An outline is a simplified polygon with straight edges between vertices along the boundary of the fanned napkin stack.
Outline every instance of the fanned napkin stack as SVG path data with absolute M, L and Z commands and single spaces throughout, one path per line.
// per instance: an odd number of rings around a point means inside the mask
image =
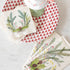
M 37 45 L 33 46 L 33 49 L 30 57 L 27 61 L 23 67 L 23 70 L 64 70 L 62 69 L 70 63 L 70 45 L 64 37 L 57 34 L 58 33 L 53 33 L 52 35 L 52 33 L 55 29 L 58 23 L 59 17 L 59 13 L 56 2 L 53 2 L 53 0 L 25 0 L 24 1 L 22 0 L 13 1 L 7 0 L 6 5 L 4 7 L 2 15 L 0 17 L 0 27 L 5 30 L 8 35 L 8 37 L 9 37 L 15 41 L 20 41 L 20 40 L 24 42 L 24 41 L 28 42 L 41 41 L 35 44 Z M 37 26 L 35 25 L 34 20 L 37 24 L 38 22 Z M 34 10 L 31 10 L 31 13 L 29 9 L 30 8 Z M 24 3 L 28 6 L 23 5 L 23 3 Z M 13 6 L 10 4 L 13 3 Z M 9 5 L 10 7 L 7 6 Z M 32 17 L 31 15 L 32 12 Z M 37 32 L 36 30 L 37 28 Z M 37 14 L 39 15 L 36 15 Z M 49 36 L 51 37 L 48 37 Z
M 30 57 L 24 66 L 24 69 L 22 70 L 63 70 L 65 66 L 67 66 L 70 62 L 70 45 L 63 36 L 58 35 L 57 33 L 53 33 L 51 36 L 44 40 L 36 44 L 36 47 L 35 45 L 33 49 Z
M 21 5 L 22 6 L 18 6 L 13 10 L 7 11 L 2 13 L 2 16 L 0 16 L 0 26 L 7 32 L 9 36 L 11 35 L 13 37 L 9 37 L 14 40 L 21 40 L 21 38 L 23 38 L 28 34 L 36 32 L 36 27 L 34 21 L 32 19 L 31 13 L 28 7 Z

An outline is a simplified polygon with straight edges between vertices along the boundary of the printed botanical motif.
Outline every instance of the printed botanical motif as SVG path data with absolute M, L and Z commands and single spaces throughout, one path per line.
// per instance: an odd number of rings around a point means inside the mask
M 37 46 L 35 46 L 33 50 L 31 62 L 27 64 L 28 68 L 31 70 L 58 70 L 56 69 L 58 64 L 58 66 L 62 65 L 60 64 L 64 62 L 63 58 L 67 56 L 70 56 L 70 52 L 69 54 L 70 50 L 70 49 L 64 48 L 66 47 L 60 48 L 61 44 L 62 46 L 63 41 L 60 41 L 60 42 L 56 44 L 56 46 L 51 45 L 53 44 L 54 42 L 55 44 L 56 38 L 52 38 L 50 42 L 46 43 L 45 40 L 44 40 L 37 44 Z M 27 68 L 26 65 L 25 68 Z
M 7 24 L 8 28 L 14 32 L 18 32 L 27 28 L 28 28 L 30 22 L 30 18 L 27 14 L 26 12 L 21 12 L 19 9 L 18 11 L 19 15 L 17 16 L 21 18 L 21 21 L 20 19 L 19 24 L 16 23 L 18 22 L 15 22 L 15 19 L 18 17 L 14 16 L 13 18 L 13 13 L 11 12 L 9 17 L 7 19 L 8 24 L 7 22 Z M 17 29 L 15 25 L 20 25 L 22 26 L 19 26 Z
M 31 13 L 33 17 L 40 17 L 43 13 L 44 15 L 44 9 L 38 10 L 34 10 L 30 9 Z

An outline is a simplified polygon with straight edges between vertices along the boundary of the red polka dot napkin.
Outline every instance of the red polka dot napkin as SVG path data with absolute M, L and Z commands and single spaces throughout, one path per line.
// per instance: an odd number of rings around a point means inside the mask
M 37 32 L 35 33 L 31 33 L 33 34 L 26 35 L 24 39 L 22 37 L 21 41 L 24 42 L 33 42 L 42 40 L 46 38 L 52 34 L 56 28 L 57 25 L 59 20 L 59 13 L 58 8 L 56 2 L 50 1 L 48 1 L 48 3 L 46 7 L 44 8 L 45 10 L 43 15 L 37 18 L 38 17 L 33 17 L 34 22 L 36 22 L 37 27 L 36 25 Z M 8 2 L 6 2 L 2 11 L 4 12 L 5 11 L 11 10 L 15 8 L 15 7 L 23 4 L 24 6 L 24 4 L 23 0 L 15 0 L 17 1 L 10 0 L 12 1 L 8 0 L 6 1 Z

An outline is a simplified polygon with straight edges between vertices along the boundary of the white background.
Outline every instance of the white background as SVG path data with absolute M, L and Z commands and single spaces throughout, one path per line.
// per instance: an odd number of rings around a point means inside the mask
M 4 32 L 0 29 L 0 70 L 23 70 L 22 67 L 24 63 L 25 63 L 29 56 L 29 52 L 30 53 L 32 49 L 33 43 L 29 44 L 21 43 L 23 44 L 16 44 L 8 40 L 7 37 Z M 70 0 L 56 0 L 56 2 L 57 2 L 60 14 L 59 26 L 58 24 L 56 31 L 56 32 L 60 34 L 61 35 L 65 36 L 70 43 Z M 4 1 L 7 1 L 5 0 L 0 0 L 0 13 L 1 15 L 1 11 L 4 4 Z M 66 70 L 70 70 L 70 66 L 66 68 L 64 69 Z

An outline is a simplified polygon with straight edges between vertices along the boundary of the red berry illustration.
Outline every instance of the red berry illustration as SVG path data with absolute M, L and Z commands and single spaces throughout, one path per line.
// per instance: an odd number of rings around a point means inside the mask
M 41 62 L 40 60 L 38 64 L 42 64 L 42 60 Z
M 35 70 L 39 70 L 37 67 Z
M 33 64 L 32 67 L 37 67 L 37 64 Z

